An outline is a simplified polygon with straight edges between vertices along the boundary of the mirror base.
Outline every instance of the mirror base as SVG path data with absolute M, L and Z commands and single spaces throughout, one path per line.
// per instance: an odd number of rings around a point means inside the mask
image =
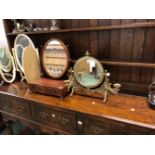
M 76 94 L 80 95 L 93 97 L 102 99 L 104 104 L 106 102 L 108 98 L 108 94 L 110 93 L 113 94 L 117 94 L 119 92 L 121 85 L 119 84 L 113 84 L 113 88 L 111 85 L 111 83 L 109 83 L 109 72 L 108 74 L 106 70 L 105 73 L 105 79 L 102 84 L 98 87 L 93 89 L 87 88 L 85 88 L 78 84 L 78 83 L 75 78 L 73 73 L 75 72 L 71 69 L 69 71 L 70 75 L 69 80 L 66 80 L 65 82 L 68 88 L 68 91 L 71 90 L 70 96 L 74 95 L 72 94 Z

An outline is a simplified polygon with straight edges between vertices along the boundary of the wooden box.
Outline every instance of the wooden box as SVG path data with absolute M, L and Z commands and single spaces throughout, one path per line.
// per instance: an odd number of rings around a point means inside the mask
M 55 96 L 63 98 L 64 97 L 68 94 L 67 87 L 64 82 L 65 81 L 59 80 L 54 80 L 43 78 L 39 78 L 41 79 L 34 80 L 30 85 L 29 83 L 30 91 L 37 93 L 48 95 Z

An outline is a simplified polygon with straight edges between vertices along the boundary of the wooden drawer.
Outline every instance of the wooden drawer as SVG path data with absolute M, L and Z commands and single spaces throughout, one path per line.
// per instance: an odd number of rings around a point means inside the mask
M 111 133 L 107 124 L 102 123 L 104 122 L 99 122 L 95 120 L 86 118 L 84 118 L 84 124 L 83 122 L 84 128 L 84 134 L 91 135 L 107 135 L 111 134 Z
M 152 130 L 145 128 L 122 122 L 118 122 L 114 120 L 104 119 L 100 120 L 96 119 L 94 119 L 87 117 L 86 119 L 86 116 L 83 120 L 83 128 L 84 134 L 91 135 L 132 135 L 155 134 L 155 130 Z
M 3 111 L 8 112 L 8 113 L 17 115 L 21 117 L 27 118 L 31 118 L 30 108 L 28 103 L 20 101 L 21 100 L 16 99 L 16 100 L 12 98 L 5 99 L 1 99 L 0 97 L 0 108 L 2 111 L 3 113 Z
M 58 129 L 59 131 L 63 131 L 72 134 L 76 134 L 76 117 L 74 113 L 70 113 L 62 111 L 57 110 L 50 108 L 39 105 L 33 104 L 32 107 L 32 115 L 34 120 L 41 123 L 46 125 L 49 126 L 54 129 Z

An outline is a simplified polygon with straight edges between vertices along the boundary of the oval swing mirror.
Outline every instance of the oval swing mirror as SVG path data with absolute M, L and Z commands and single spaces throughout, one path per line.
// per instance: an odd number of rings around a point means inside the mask
M 11 51 L 6 50 L 8 49 L 3 48 L 1 49 L 0 47 L 0 54 L 1 52 L 0 57 L 0 73 L 1 77 L 5 82 L 10 83 L 11 83 L 15 80 L 16 76 L 16 70 L 13 58 L 10 52 Z
M 12 68 L 11 58 L 10 60 L 9 58 L 9 53 L 5 51 L 7 50 L 4 48 L 0 48 L 0 61 L 1 69 L 5 72 L 10 72 Z
M 43 67 L 47 75 L 52 78 L 56 79 L 62 77 L 65 73 L 69 65 L 69 52 L 67 48 L 63 42 L 61 40 L 57 39 L 50 39 L 45 45 L 42 52 L 42 61 Z
M 104 78 L 104 70 L 102 64 L 96 59 L 90 56 L 85 56 L 83 57 L 79 59 L 78 59 L 74 66 L 74 76 L 77 82 L 82 86 L 86 88 L 95 88 L 97 87 L 103 82 Z
M 22 62 L 22 58 L 24 50 L 24 48 L 31 46 L 35 49 L 35 47 L 32 41 L 27 35 L 23 34 L 19 34 L 16 38 L 14 42 L 14 54 L 16 62 L 20 70 L 24 73 L 23 65 Z M 38 54 L 37 50 L 36 53 Z

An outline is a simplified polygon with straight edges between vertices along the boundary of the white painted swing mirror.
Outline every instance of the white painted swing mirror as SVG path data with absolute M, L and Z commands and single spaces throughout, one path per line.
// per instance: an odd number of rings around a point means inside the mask
M 10 52 L 7 48 L 0 48 L 0 70 L 1 82 L 1 86 L 4 82 L 9 83 L 15 82 L 14 81 L 16 78 L 16 69 L 15 65 L 14 60 Z
M 38 69 L 39 67 L 40 77 L 41 75 L 40 61 L 38 51 L 35 47 L 32 41 L 27 35 L 23 34 L 19 34 L 15 39 L 14 43 L 13 54 L 15 61 L 17 71 L 20 72 L 21 77 L 21 81 L 23 81 L 25 78 L 28 83 L 27 77 L 30 75 L 27 75 L 27 71 L 25 75 L 25 67 L 24 69 L 23 59 L 27 59 L 28 59 L 27 57 L 25 58 L 24 55 L 24 54 L 26 50 L 26 54 L 28 51 L 28 50 L 30 46 L 29 56 L 31 56 L 31 52 L 35 52 L 35 55 L 37 55 L 37 66 L 39 62 L 39 64 Z M 30 65 L 28 64 L 26 65 L 25 66 Z M 27 56 L 28 55 L 28 54 L 25 55 Z M 26 61 L 27 63 L 27 60 Z

